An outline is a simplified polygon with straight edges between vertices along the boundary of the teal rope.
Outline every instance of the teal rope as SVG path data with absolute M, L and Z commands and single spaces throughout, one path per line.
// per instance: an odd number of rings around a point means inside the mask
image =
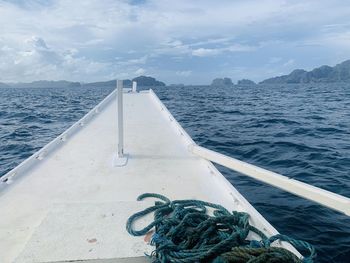
M 235 247 L 229 252 L 227 252 L 221 255 L 214 260 L 213 263 L 278 263 L 282 262 L 285 263 L 298 263 L 303 262 L 289 251 L 283 248 L 277 247 L 260 248 L 240 247 Z
M 259 230 L 249 224 L 249 214 L 242 212 L 233 211 L 231 214 L 227 209 L 220 205 L 198 200 L 177 200 L 171 201 L 163 195 L 151 193 L 146 193 L 141 195 L 136 199 L 140 201 L 146 198 L 154 198 L 158 199 L 154 205 L 134 214 L 127 220 L 126 229 L 131 235 L 138 236 L 146 235 L 153 227 L 155 230 L 150 243 L 156 247 L 150 256 L 155 262 L 165 263 L 166 262 L 184 263 L 191 262 L 209 262 L 214 260 L 216 263 L 223 262 L 281 262 L 269 259 L 284 259 L 284 262 L 297 262 L 312 263 L 316 255 L 315 248 L 305 241 L 296 240 L 284 235 L 276 235 L 268 238 Z M 298 249 L 307 250 L 310 255 L 300 260 L 292 253 L 286 249 L 270 247 L 270 244 L 277 240 L 288 242 Z M 150 213 L 154 213 L 154 221 L 140 230 L 135 230 L 133 227 L 134 221 Z M 254 240 L 250 241 L 246 240 L 247 236 L 250 231 L 256 233 L 261 239 L 261 241 Z M 208 208 L 213 211 L 212 215 L 208 215 Z

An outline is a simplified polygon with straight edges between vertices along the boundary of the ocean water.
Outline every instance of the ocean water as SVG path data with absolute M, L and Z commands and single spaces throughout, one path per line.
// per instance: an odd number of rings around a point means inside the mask
M 230 88 L 192 87 L 177 87 L 156 88 L 155 91 L 174 116 L 198 144 L 239 159 L 337 193 L 350 197 L 350 84 L 313 84 L 311 85 L 278 85 Z M 38 88 L 30 88 L 0 89 L 0 177 L 65 130 L 113 90 L 105 88 L 64 88 L 60 89 Z M 217 167 L 226 177 L 256 208 L 265 217 L 282 233 L 312 243 L 317 248 L 318 262 L 350 262 L 350 217 L 346 216 L 241 175 L 219 166 Z

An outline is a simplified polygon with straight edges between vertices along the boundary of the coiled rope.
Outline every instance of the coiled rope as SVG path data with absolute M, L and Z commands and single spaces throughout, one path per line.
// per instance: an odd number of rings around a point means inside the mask
M 162 195 L 153 193 L 146 193 L 139 196 L 136 200 L 140 201 L 150 197 L 159 199 L 155 202 L 155 205 L 134 214 L 127 220 L 126 229 L 131 235 L 140 236 L 147 234 L 152 228 L 156 228 L 150 243 L 156 247 L 149 257 L 155 262 L 160 263 L 171 262 L 180 263 L 203 262 L 227 263 L 232 262 L 247 262 L 251 263 L 270 262 L 312 263 L 316 255 L 314 247 L 308 243 L 303 241 L 293 239 L 287 236 L 278 234 L 269 238 L 264 235 L 260 230 L 249 224 L 249 214 L 242 212 L 232 211 L 232 214 L 225 208 L 220 205 L 198 200 L 177 200 L 171 201 L 166 197 Z M 309 255 L 300 259 L 288 250 L 280 247 L 271 247 L 271 244 L 277 240 L 289 242 L 298 250 L 308 251 Z M 136 231 L 133 227 L 134 221 L 150 213 L 154 213 L 154 221 L 142 229 Z M 256 233 L 261 239 L 260 241 L 254 240 L 246 240 L 247 236 L 250 231 Z

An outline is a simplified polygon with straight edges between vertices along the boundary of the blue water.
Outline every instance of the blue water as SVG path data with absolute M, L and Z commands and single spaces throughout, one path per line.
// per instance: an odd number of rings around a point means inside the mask
M 350 85 L 341 84 L 323 85 L 284 85 L 218 89 L 207 87 L 162 88 L 154 90 L 185 129 L 197 143 L 225 154 L 346 196 L 350 197 Z M 65 130 L 104 97 L 111 92 L 111 88 L 14 89 L 2 89 L 0 93 L 0 177 Z M 316 246 L 318 254 L 318 262 L 350 262 L 350 218 L 297 197 L 240 175 L 222 167 L 218 167 L 230 182 L 282 233 L 310 242 Z

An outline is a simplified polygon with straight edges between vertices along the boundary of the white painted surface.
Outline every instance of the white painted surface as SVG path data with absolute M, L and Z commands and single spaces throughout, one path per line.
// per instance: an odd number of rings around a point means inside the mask
M 149 202 L 135 202 L 89 203 L 79 203 L 59 204 L 52 206 L 48 215 L 38 227 L 15 262 L 20 263 L 49 262 L 68 261 L 99 260 L 101 261 L 114 259 L 114 263 L 122 263 L 126 259 L 144 258 L 142 262 L 149 262 L 145 257 L 144 252 L 150 254 L 153 248 L 146 243 L 143 237 L 134 237 L 128 234 L 125 227 L 125 223 L 131 213 L 144 209 L 153 204 Z M 145 225 L 153 218 L 150 216 L 147 218 L 140 218 L 136 227 L 140 228 Z
M 238 192 L 211 163 L 190 153 L 187 148 L 193 142 L 151 90 L 150 92 L 124 93 L 124 108 L 125 150 L 129 155 L 128 164 L 122 167 L 114 167 L 113 160 L 117 146 L 117 127 L 116 96 L 115 92 L 101 105 L 98 111 L 94 110 L 87 121 L 53 148 L 44 148 L 45 154 L 40 160 L 33 158 L 18 167 L 14 176 L 12 170 L 5 178 L 11 177 L 11 184 L 4 182 L 0 193 L 0 254 L 4 263 L 13 262 L 30 243 L 35 230 L 48 216 L 58 204 L 86 204 L 97 205 L 125 201 L 135 201 L 136 197 L 145 192 L 154 192 L 166 195 L 172 199 L 195 198 L 221 204 L 227 208 L 248 212 L 251 216 L 251 223 L 269 235 L 278 233 Z M 45 233 L 52 235 L 65 235 L 66 228 L 62 228 L 61 234 L 47 226 Z M 103 251 L 95 257 L 108 259 Z

